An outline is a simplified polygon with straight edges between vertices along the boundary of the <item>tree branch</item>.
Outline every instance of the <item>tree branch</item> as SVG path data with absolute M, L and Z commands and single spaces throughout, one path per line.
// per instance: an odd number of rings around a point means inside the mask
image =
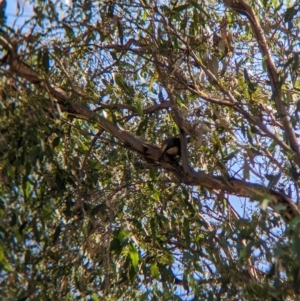
M 289 115 L 285 107 L 282 102 L 283 95 L 279 75 L 272 58 L 271 53 L 268 47 L 267 42 L 262 29 L 258 20 L 252 8 L 246 1 L 242 0 L 224 0 L 224 3 L 233 10 L 233 11 L 246 16 L 250 23 L 260 49 L 262 56 L 265 61 L 267 68 L 268 75 L 270 80 L 273 94 L 273 99 L 276 105 L 277 111 L 279 116 L 282 120 L 283 124 L 287 137 L 287 139 L 293 150 L 297 155 L 300 159 L 300 148 L 298 143 L 290 121 Z
M 116 126 L 103 117 L 79 103 L 72 101 L 68 96 L 67 92 L 60 88 L 53 86 L 46 80 L 41 78 L 38 73 L 33 70 L 28 66 L 24 65 L 19 59 L 13 48 L 7 45 L 6 49 L 9 53 L 10 59 L 7 61 L 14 73 L 32 83 L 45 88 L 58 103 L 62 111 L 73 116 L 89 121 L 96 120 L 99 122 L 99 126 L 123 143 L 125 147 L 140 154 L 147 161 L 159 161 L 161 156 L 161 152 L 159 148 L 145 142 L 126 131 Z M 202 186 L 210 190 L 221 190 L 227 193 L 249 198 L 260 199 L 264 198 L 271 201 L 267 204 L 273 208 L 278 204 L 286 205 L 287 209 L 282 216 L 287 220 L 299 215 L 300 213 L 297 207 L 288 196 L 283 193 L 270 189 L 258 184 L 250 183 L 234 178 L 230 178 L 225 181 L 222 177 L 207 175 L 201 172 L 196 172 L 189 167 L 188 170 L 184 170 L 180 165 L 176 166 L 168 164 L 162 164 L 163 168 L 170 171 L 178 176 L 180 182 L 189 185 Z M 180 119 L 177 124 L 182 131 Z M 169 92 L 169 97 L 173 95 Z

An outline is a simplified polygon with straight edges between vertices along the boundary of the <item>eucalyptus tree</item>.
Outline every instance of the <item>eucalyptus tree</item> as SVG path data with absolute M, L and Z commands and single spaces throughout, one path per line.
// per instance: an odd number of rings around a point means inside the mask
M 0 231 L 1 235 L 0 256 L 0 291 L 4 300 L 294 300 L 299 297 L 300 278 L 299 197 L 300 156 L 299 139 L 299 3 L 290 1 L 211 0 L 167 1 L 130 0 L 118 1 L 26 1 L 23 7 L 17 1 L 16 20 L 6 10 L 6 1 L 2 0 L 0 6 L 1 83 L 0 130 L 1 174 Z

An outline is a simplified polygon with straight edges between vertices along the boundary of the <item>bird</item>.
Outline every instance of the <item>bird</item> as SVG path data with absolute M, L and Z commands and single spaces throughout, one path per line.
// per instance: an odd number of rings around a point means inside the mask
M 174 162 L 178 161 L 178 157 L 177 156 L 181 157 L 181 147 L 180 138 L 172 137 L 174 138 L 168 138 L 163 141 L 161 145 L 161 160 L 165 161 Z

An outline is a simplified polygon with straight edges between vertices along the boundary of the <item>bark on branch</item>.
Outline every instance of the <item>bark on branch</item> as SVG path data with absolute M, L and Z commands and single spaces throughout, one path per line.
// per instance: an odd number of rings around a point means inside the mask
M 280 78 L 272 57 L 271 52 L 268 46 L 267 41 L 264 35 L 264 32 L 254 11 L 250 5 L 244 0 L 224 0 L 224 3 L 235 12 L 242 15 L 246 16 L 249 21 L 254 35 L 256 39 L 261 52 L 262 56 L 265 60 L 273 94 L 272 100 L 274 100 L 277 110 L 278 114 L 282 120 L 283 125 L 287 136 L 287 139 L 293 150 L 297 155 L 300 159 L 300 148 L 295 134 L 292 127 L 290 120 L 289 115 L 283 103 L 283 94 L 280 81 Z

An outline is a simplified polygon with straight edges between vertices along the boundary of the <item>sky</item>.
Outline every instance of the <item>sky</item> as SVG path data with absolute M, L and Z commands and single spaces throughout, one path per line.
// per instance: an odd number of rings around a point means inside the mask
M 17 15 L 18 9 L 19 11 L 19 15 L 18 20 L 14 27 L 14 29 L 16 25 L 20 25 L 32 14 L 32 10 L 30 9 L 30 5 L 25 2 L 27 1 L 21 0 L 7 0 L 6 14 L 7 18 L 7 24 L 12 27 L 17 17 Z M 18 8 L 19 5 L 19 9 Z

